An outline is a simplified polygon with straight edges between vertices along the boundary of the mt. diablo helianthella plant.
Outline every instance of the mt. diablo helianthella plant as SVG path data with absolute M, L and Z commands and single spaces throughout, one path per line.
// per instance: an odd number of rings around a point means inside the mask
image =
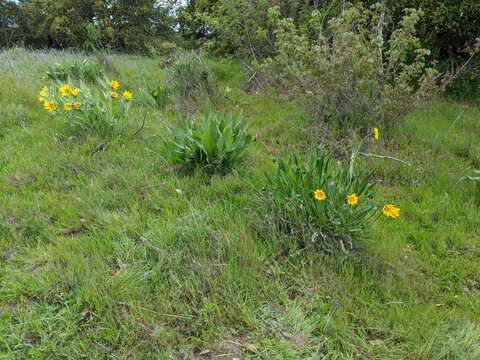
M 123 94 L 123 101 L 115 101 L 119 94 L 111 89 L 120 89 L 120 82 L 113 80 L 109 83 L 105 80 L 98 80 L 99 88 L 89 88 L 82 83 L 77 86 L 73 86 L 69 84 L 54 84 L 53 86 L 57 88 L 58 92 L 53 91 L 51 97 L 48 87 L 44 86 L 41 90 L 39 100 L 47 111 L 56 116 L 65 120 L 64 124 L 76 133 L 87 133 L 111 137 L 119 135 L 124 131 L 128 117 L 128 112 L 133 96 L 132 91 L 124 89 Z
M 313 149 L 309 158 L 304 160 L 293 154 L 285 161 L 280 161 L 274 175 L 268 178 L 268 203 L 272 211 L 277 227 L 304 245 L 319 245 L 323 250 L 338 248 L 347 251 L 353 248 L 355 240 L 363 235 L 380 214 L 378 206 L 372 203 L 374 191 L 374 185 L 369 182 L 373 173 L 364 171 L 356 173 L 348 163 L 338 164 L 322 149 Z M 388 208 L 388 214 L 392 217 L 399 217 L 399 209 Z

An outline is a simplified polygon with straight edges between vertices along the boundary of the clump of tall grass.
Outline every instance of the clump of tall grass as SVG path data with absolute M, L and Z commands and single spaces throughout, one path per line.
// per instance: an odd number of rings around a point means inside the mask
M 171 89 L 177 97 L 179 103 L 184 105 L 209 102 L 215 99 L 218 94 L 218 87 L 217 82 L 211 69 L 197 53 L 193 52 L 188 52 L 183 54 L 172 64 L 168 70 L 167 86 Z
M 61 63 L 49 64 L 46 74 L 49 79 L 56 81 L 66 81 L 69 79 L 87 81 L 96 81 L 105 77 L 105 73 L 103 68 L 99 63 L 86 59 L 81 61 L 76 61 L 69 63 Z
M 247 132 L 247 125 L 242 115 L 234 116 L 230 114 L 216 113 L 212 111 L 207 107 L 199 119 L 195 120 L 190 116 L 185 116 L 177 112 L 177 124 L 176 128 L 171 130 L 171 139 L 167 141 L 167 147 L 174 162 L 179 163 L 189 168 L 201 167 L 211 172 L 218 172 L 223 173 L 229 170 L 244 158 L 248 146 L 253 139 Z

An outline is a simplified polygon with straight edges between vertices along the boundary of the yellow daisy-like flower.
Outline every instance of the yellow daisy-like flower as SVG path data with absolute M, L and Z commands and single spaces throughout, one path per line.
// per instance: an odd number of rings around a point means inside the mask
M 73 87 L 72 89 L 71 87 L 70 93 L 71 91 L 71 95 L 76 96 L 80 93 L 80 89 L 79 89 L 75 87 Z
M 388 217 L 393 218 L 399 218 L 400 214 L 400 209 L 392 204 L 385 204 L 383 208 L 383 214 Z
M 75 101 L 73 105 L 75 109 L 79 109 L 81 105 L 82 104 L 78 101 Z
M 68 85 L 64 85 L 59 88 L 59 93 L 60 91 L 61 96 L 65 97 L 69 95 L 70 91 L 70 86 Z
M 378 141 L 379 139 L 379 131 L 377 127 L 376 126 L 373 130 L 373 137 L 375 141 Z
M 123 98 L 125 101 L 129 101 L 132 100 L 133 96 L 132 92 L 128 91 L 130 90 L 125 90 L 122 94 Z
M 359 201 L 359 197 L 354 193 L 352 194 L 347 196 L 347 201 L 348 205 L 353 206 L 357 205 Z
M 117 92 L 112 92 L 111 95 L 112 98 L 118 98 L 118 96 L 119 96 Z
M 65 103 L 63 107 L 65 111 L 69 112 L 70 111 L 73 109 L 73 104 L 71 103 Z
M 111 80 L 110 85 L 113 90 L 117 90 L 120 86 L 120 83 L 119 82 L 115 80 Z
M 48 90 L 47 86 L 44 86 L 41 90 L 39 94 L 41 96 L 39 97 L 46 98 L 48 97 Z
M 44 104 L 44 108 L 51 113 L 52 113 L 56 110 L 57 106 L 55 102 L 53 101 L 45 101 Z
M 326 195 L 324 191 L 319 189 L 318 189 L 314 191 L 314 198 L 319 201 L 327 200 L 326 199 Z

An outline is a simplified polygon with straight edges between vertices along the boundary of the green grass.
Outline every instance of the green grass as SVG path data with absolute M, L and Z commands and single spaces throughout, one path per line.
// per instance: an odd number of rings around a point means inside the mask
M 294 149 L 304 149 L 323 138 L 313 131 L 306 110 L 271 91 L 245 93 L 240 63 L 211 60 L 222 86 L 233 88 L 221 105 L 222 111 L 243 111 L 255 140 L 250 146 L 247 159 L 231 175 L 210 177 L 200 171 L 188 175 L 167 163 L 163 145 L 166 127 L 175 121 L 172 108 L 164 113 L 138 103 L 131 124 L 132 132 L 146 115 L 146 127 L 137 137 L 105 146 L 101 138 L 66 139 L 58 134 L 58 124 L 35 102 L 49 63 L 84 59 L 80 54 L 53 52 L 28 52 L 18 49 L 0 54 L 0 359 L 233 359 L 480 359 L 480 215 L 472 195 L 475 186 L 467 182 L 455 185 L 459 177 L 471 174 L 475 165 L 468 149 L 480 143 L 480 109 L 447 102 L 435 103 L 410 115 L 369 152 L 392 155 L 412 163 L 411 168 L 398 162 L 361 157 L 357 165 L 372 168 L 380 185 L 375 201 L 392 201 L 402 208 L 399 221 L 379 220 L 362 244 L 363 251 L 349 255 L 320 256 L 314 249 L 296 250 L 294 243 L 288 253 L 271 228 L 259 198 L 267 172 L 273 171 L 275 160 Z M 158 60 L 124 55 L 113 56 L 114 77 L 133 90 L 137 99 L 143 100 L 138 88 L 165 79 Z

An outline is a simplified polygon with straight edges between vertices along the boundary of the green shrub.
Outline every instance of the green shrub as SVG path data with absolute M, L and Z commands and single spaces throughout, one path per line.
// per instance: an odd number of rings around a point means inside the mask
M 312 12 L 309 27 L 298 28 L 292 19 L 281 19 L 279 8 L 271 8 L 270 13 L 271 24 L 276 37 L 277 53 L 275 57 L 266 61 L 263 65 L 265 73 L 297 95 L 306 96 L 310 103 L 314 114 L 319 120 L 339 123 L 341 128 L 367 128 L 391 123 L 401 117 L 421 100 L 431 95 L 436 89 L 437 71 L 427 66 L 428 50 L 422 48 L 419 40 L 414 33 L 421 13 L 408 8 L 405 15 L 387 41 L 382 25 L 382 8 L 377 5 L 367 9 L 359 5 L 346 8 L 341 14 L 328 22 L 327 31 L 321 31 L 324 19 L 319 12 Z
M 129 90 L 125 89 L 121 92 L 119 83 L 113 80 L 110 84 L 104 79 L 102 80 L 98 79 L 99 88 L 89 88 L 82 82 L 76 87 L 65 83 L 55 82 L 49 87 L 45 87 L 41 90 L 39 100 L 43 105 L 43 107 L 55 117 L 61 120 L 63 125 L 68 129 L 69 133 L 76 135 L 96 135 L 108 138 L 112 138 L 121 136 L 125 130 L 130 106 L 133 95 Z
M 182 55 L 173 63 L 168 72 L 167 84 L 179 98 L 180 103 L 193 103 L 209 101 L 213 100 L 218 95 L 218 89 L 217 82 L 209 66 L 201 59 L 199 55 L 193 52 L 189 52 Z
M 46 74 L 49 79 L 56 81 L 66 81 L 70 79 L 75 80 L 89 81 L 93 82 L 100 78 L 104 78 L 105 74 L 103 68 L 99 63 L 88 60 L 81 61 L 76 61 L 72 63 L 68 64 L 49 64 L 48 69 Z
M 209 108 L 206 108 L 198 121 L 189 116 L 184 116 L 178 113 L 177 116 L 177 126 L 172 132 L 172 140 L 168 141 L 167 144 L 173 160 L 190 168 L 197 167 L 201 167 L 213 172 L 225 172 L 233 167 L 245 156 L 247 148 L 252 139 L 247 133 L 247 125 L 242 115 L 234 116 L 230 114 L 216 113 L 212 112 Z
M 274 222 L 278 229 L 290 235 L 300 242 L 302 246 L 315 245 L 324 250 L 340 249 L 347 251 L 353 248 L 355 239 L 363 235 L 377 216 L 377 206 L 370 204 L 375 188 L 369 183 L 372 173 L 368 172 L 354 172 L 350 169 L 349 164 L 338 164 L 323 150 L 313 149 L 309 159 L 303 160 L 293 153 L 287 161 L 280 161 L 275 173 L 267 178 L 268 203 L 273 214 Z M 398 214 L 387 213 L 391 217 L 398 217 Z

